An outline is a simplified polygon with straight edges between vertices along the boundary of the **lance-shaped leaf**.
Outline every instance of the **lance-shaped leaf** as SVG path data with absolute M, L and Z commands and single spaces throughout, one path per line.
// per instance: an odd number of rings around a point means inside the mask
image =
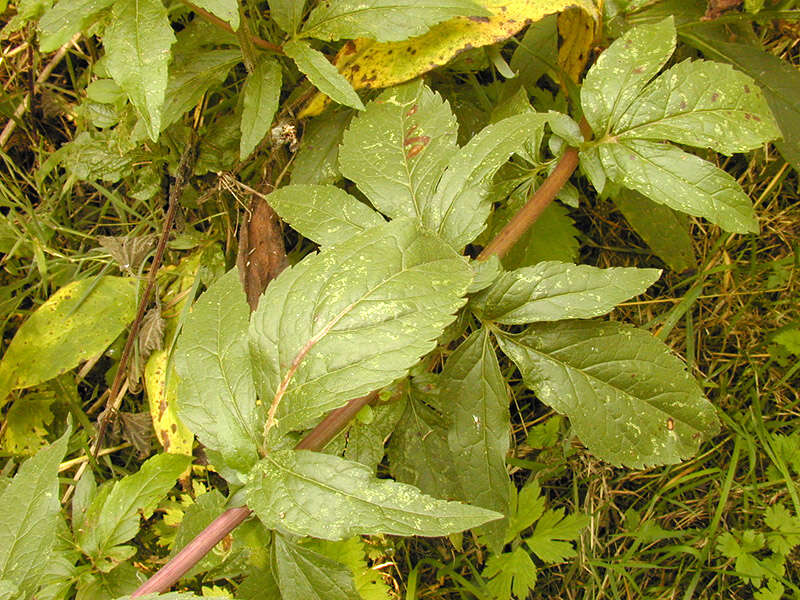
M 305 0 L 269 0 L 270 17 L 287 33 L 294 34 L 301 20 L 305 6 Z
M 175 484 L 176 480 L 191 463 L 191 457 L 173 454 L 159 454 L 146 461 L 137 473 L 127 476 L 108 487 L 108 491 L 95 495 L 81 528 L 77 533 L 77 542 L 84 552 L 95 558 L 102 558 L 115 546 L 131 539 L 138 533 L 140 513 L 148 519 L 158 503 Z
M 423 204 L 429 199 L 449 160 L 458 149 L 456 141 L 458 125 L 446 101 L 419 80 L 386 91 L 353 120 L 345 133 L 339 155 L 340 168 L 344 176 L 355 182 L 376 208 L 391 218 L 402 216 L 420 218 Z
M 126 93 L 144 121 L 150 138 L 155 142 L 161 130 L 161 114 L 167 86 L 167 70 L 170 59 L 170 49 L 175 40 L 166 9 L 160 0 L 119 0 L 113 6 L 112 13 L 102 41 L 106 52 L 106 65 L 113 79 Z
M 283 45 L 284 53 L 295 61 L 299 70 L 304 73 L 315 87 L 338 103 L 358 109 L 362 111 L 365 107 L 351 85 L 336 69 L 321 52 L 314 49 L 305 42 L 298 40 L 291 40 Z
M 268 195 L 267 200 L 278 215 L 302 235 L 323 246 L 330 246 L 346 240 L 355 235 L 385 222 L 378 213 L 342 190 L 331 185 L 311 185 L 298 184 L 282 187 Z
M 216 281 L 196 303 L 184 326 L 175 354 L 175 368 L 180 378 L 178 389 L 179 416 L 203 444 L 219 453 L 229 466 L 244 472 L 256 462 L 264 416 L 264 410 L 257 402 L 251 371 L 247 339 L 249 309 L 237 272 L 235 268 Z
M 485 17 L 491 14 L 486 8 L 472 0 L 370 0 L 366 2 L 357 0 L 339 0 L 335 2 L 322 2 L 310 14 L 303 29 L 303 35 L 331 41 L 344 38 L 351 39 L 363 37 L 377 40 L 382 42 L 399 41 L 425 33 L 432 25 L 457 16 Z
M 144 370 L 144 381 L 154 432 L 165 452 L 191 456 L 193 447 L 194 435 L 178 417 L 177 377 L 174 367 L 174 362 L 169 360 L 169 352 L 165 350 L 157 350 L 149 357 Z
M 359 599 L 350 570 L 343 564 L 314 551 L 294 543 L 280 535 L 276 535 L 272 560 L 272 568 L 283 598 L 301 598 L 311 600 L 355 600 Z
M 610 180 L 639 192 L 656 202 L 664 204 L 676 210 L 703 217 L 728 231 L 738 233 L 758 233 L 759 227 L 751 201 L 733 177 L 711 163 L 668 144 L 661 144 L 645 140 L 628 139 L 617 143 L 605 143 L 598 146 L 599 155 L 604 169 Z
M 760 89 L 750 77 L 724 64 L 706 61 L 684 61 L 665 72 L 644 89 L 614 127 L 614 133 L 618 138 L 668 139 L 677 143 L 710 148 L 726 154 L 751 150 L 779 136 L 780 132 Z
M 338 156 L 344 131 L 353 115 L 353 111 L 348 109 L 336 110 L 332 109 L 315 119 L 311 120 L 305 125 L 299 147 L 295 155 L 291 175 L 291 184 L 324 184 L 333 183 L 341 178 L 338 165 Z
M 235 31 L 239 28 L 239 14 L 238 3 L 234 0 L 197 0 L 195 4 L 230 24 L 232 29 Z
M 639 468 L 652 465 L 675 463 L 695 453 L 702 438 L 715 434 L 718 426 L 713 407 L 705 398 L 699 386 L 687 373 L 684 365 L 668 348 L 647 332 L 615 322 L 582 321 L 534 324 L 519 336 L 502 335 L 497 338 L 502 349 L 517 365 L 527 386 L 534 390 L 541 401 L 568 416 L 576 434 L 596 456 L 613 464 Z
M 503 516 L 495 512 L 454 502 L 443 501 L 423 494 L 414 487 L 389 480 L 375 478 L 368 467 L 331 455 L 302 450 L 281 450 L 270 454 L 252 470 L 246 489 L 247 503 L 267 527 L 285 530 L 295 534 L 337 540 L 360 534 L 377 534 L 441 536 L 478 526 Z
M 452 422 L 448 435 L 448 441 L 463 494 L 462 499 L 468 503 L 504 513 L 508 512 L 509 494 L 509 479 L 505 462 L 509 446 L 510 428 L 509 395 L 487 328 L 482 328 L 475 332 L 447 359 L 441 377 L 441 403 L 451 414 Z M 499 519 L 482 527 L 485 541 L 494 553 L 501 551 L 507 522 Z
M 467 263 L 438 238 L 409 220 L 401 219 L 372 228 L 306 259 L 284 272 L 270 284 L 252 318 L 250 332 L 251 350 L 260 396 L 269 408 L 267 431 L 279 421 L 281 432 L 308 427 L 314 419 L 354 398 L 389 384 L 435 346 L 435 340 L 453 319 L 453 314 L 464 302 L 462 297 L 471 279 L 471 271 Z
M 504 119 L 485 128 L 453 156 L 432 197 L 423 207 L 423 222 L 455 248 L 461 248 L 473 240 L 484 229 L 491 207 L 486 199 L 488 181 L 514 152 L 523 148 L 527 141 L 538 137 L 549 117 L 545 114 L 528 112 Z
M 40 578 L 48 564 L 44 558 L 50 557 L 56 537 L 60 510 L 58 478 L 58 467 L 66 452 L 71 430 L 69 426 L 60 439 L 25 462 L 16 475 L 0 494 L 3 510 L 0 514 L 0 579 L 12 584 L 28 599 L 40 586 Z
M 245 160 L 266 135 L 277 109 L 281 85 L 281 66 L 273 59 L 262 59 L 248 76 L 243 89 L 243 107 L 241 119 L 240 159 Z
M 356 89 L 367 88 L 381 88 L 408 81 L 450 61 L 456 55 L 467 50 L 497 43 L 514 35 L 530 23 L 576 4 L 576 0 L 487 0 L 480 3 L 492 12 L 491 16 L 478 18 L 458 17 L 435 25 L 425 34 L 400 42 L 380 42 L 367 38 L 360 38 L 345 44 L 336 57 L 335 66 Z M 300 118 L 319 114 L 330 100 L 321 94 L 314 97 L 299 114 Z
M 642 293 L 657 280 L 661 272 L 657 269 L 643 269 L 622 267 L 603 269 L 585 265 L 548 261 L 502 274 L 491 287 L 474 298 L 473 303 L 483 319 L 505 324 L 522 324 L 543 321 L 553 321 L 576 318 L 590 318 L 608 313 L 619 303 Z
M 0 406 L 4 405 L 7 394 L 12 390 L 37 385 L 64 373 L 105 350 L 120 334 L 134 317 L 136 309 L 136 296 L 138 284 L 135 279 L 108 276 L 97 279 L 87 279 L 73 282 L 60 289 L 43 304 L 20 326 L 0 362 Z
M 615 125 L 650 79 L 656 75 L 673 53 L 676 45 L 676 34 L 673 19 L 670 17 L 658 23 L 645 25 L 631 29 L 613 43 L 601 55 L 586 75 L 581 90 L 581 104 L 586 119 L 598 136 L 603 136 Z
M 73 35 L 87 27 L 98 13 L 114 3 L 114 0 L 60 0 L 45 12 L 39 22 L 39 51 L 46 53 L 54 51 L 69 41 Z

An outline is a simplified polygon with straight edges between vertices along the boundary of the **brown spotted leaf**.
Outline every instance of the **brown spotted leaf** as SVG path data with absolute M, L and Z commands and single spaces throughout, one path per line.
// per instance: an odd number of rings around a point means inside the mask
M 458 54 L 466 50 L 489 45 L 508 39 L 530 23 L 571 6 L 583 5 L 582 0 L 484 0 L 484 4 L 493 16 L 459 17 L 435 25 L 423 35 L 399 42 L 379 42 L 366 38 L 360 38 L 347 42 L 337 55 L 334 64 L 355 89 L 368 88 L 382 88 L 410 80 L 432 69 L 445 64 Z M 323 95 L 319 94 L 312 98 L 298 116 L 302 118 L 319 114 L 330 100 Z

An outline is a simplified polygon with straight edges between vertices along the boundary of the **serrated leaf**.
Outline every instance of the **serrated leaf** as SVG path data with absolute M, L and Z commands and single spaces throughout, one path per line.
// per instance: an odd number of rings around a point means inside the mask
M 657 23 L 639 26 L 631 29 L 611 44 L 600 56 L 588 72 L 581 88 L 581 104 L 585 117 L 595 133 L 601 138 L 614 127 L 647 83 L 664 65 L 674 51 L 676 43 L 676 34 L 673 18 L 669 17 Z
M 5 415 L 4 425 L 5 429 L 2 441 L 2 447 L 5 452 L 18 455 L 32 455 L 44 445 L 48 433 L 48 426 L 53 422 L 54 416 L 50 406 L 57 400 L 55 395 L 51 390 L 27 393 L 23 399 L 14 403 Z
M 276 580 L 270 568 L 263 569 L 253 566 L 245 579 L 237 589 L 236 594 L 236 598 L 240 600 L 283 600 Z
M 311 120 L 306 124 L 298 150 L 295 156 L 291 176 L 291 184 L 324 184 L 333 183 L 341 178 L 338 166 L 338 155 L 343 134 L 354 112 L 350 109 L 339 110 L 332 109 L 315 119 Z
M 281 68 L 277 61 L 270 59 L 262 59 L 257 64 L 253 72 L 248 74 L 243 90 L 243 106 L 241 121 L 240 160 L 247 158 L 264 137 L 269 129 L 278 106 L 281 84 Z
M 224 81 L 231 68 L 243 59 L 240 49 L 218 49 L 207 51 L 194 50 L 185 53 L 180 43 L 176 46 L 175 59 L 170 67 L 165 101 L 162 112 L 161 127 L 165 128 L 181 118 L 186 112 L 194 107 L 208 90 Z
M 347 431 L 347 445 L 343 455 L 346 459 L 360 463 L 376 471 L 379 464 L 384 457 L 386 440 L 394 431 L 397 423 L 405 410 L 405 403 L 395 399 L 387 404 L 373 405 L 374 421 L 365 424 L 356 419 Z
M 577 513 L 564 516 L 564 509 L 547 510 L 537 522 L 533 534 L 524 540 L 527 546 L 542 560 L 550 563 L 559 562 L 576 555 L 575 549 L 569 541 L 577 539 L 581 530 L 587 526 L 589 522 L 588 516 Z
M 390 472 L 396 480 L 418 487 L 425 494 L 443 498 L 456 498 L 462 495 L 458 483 L 458 477 L 454 467 L 454 459 L 451 455 L 447 440 L 449 423 L 443 416 L 423 402 L 421 397 L 412 389 L 409 394 L 405 409 L 394 429 L 387 448 Z
M 11 390 L 30 387 L 56 377 L 72 369 L 82 362 L 103 352 L 133 319 L 136 308 L 137 280 L 126 278 L 106 276 L 98 279 L 88 279 L 72 282 L 55 293 L 20 326 L 0 362 L 0 407 L 4 404 L 7 395 Z
M 148 134 L 153 141 L 157 141 L 162 126 L 161 119 L 167 85 L 167 73 L 170 60 L 170 49 L 175 39 L 166 9 L 160 0 L 119 0 L 113 6 L 110 21 L 103 37 L 103 44 L 106 51 L 105 63 L 109 73 L 117 84 L 124 90 L 144 121 Z
M 197 0 L 193 3 L 206 10 L 217 17 L 228 23 L 235 32 L 239 27 L 239 10 L 236 0 Z
M 659 278 L 661 270 L 618 267 L 603 269 L 590 266 L 550 261 L 501 274 L 491 287 L 474 298 L 473 303 L 482 318 L 500 323 L 517 325 L 542 321 L 554 321 L 577 318 L 584 319 L 602 315 L 611 311 L 616 305 L 642 293 Z
M 659 140 L 668 139 L 674 142 L 691 146 L 708 147 L 725 154 L 749 151 L 781 135 L 761 91 L 751 78 L 725 64 L 706 61 L 684 61 L 666 71 L 649 84 L 634 101 L 613 128 L 613 133 L 621 139 L 634 138 Z
M 315 540 L 309 539 L 305 540 L 308 546 L 316 551 L 347 566 L 352 574 L 358 596 L 363 600 L 390 600 L 390 591 L 388 586 L 384 581 L 378 568 L 368 566 L 367 558 L 370 553 L 370 547 L 359 535 L 342 541 L 335 542 L 324 540 Z
M 705 37 L 703 30 L 695 29 L 681 33 L 682 39 L 701 50 L 706 56 L 725 61 L 752 77 L 761 88 L 782 132 L 782 140 L 775 142 L 775 146 L 787 161 L 791 163 L 795 170 L 800 171 L 800 72 L 788 61 L 782 60 L 758 47 L 740 43 L 733 43 Z
M 603 143 L 598 146 L 600 160 L 609 179 L 619 184 L 637 191 L 654 201 L 694 216 L 701 216 L 730 232 L 739 233 L 758 233 L 759 227 L 751 201 L 734 178 L 711 163 L 668 144 L 661 144 L 645 140 L 628 139 L 617 143 Z
M 424 224 L 435 231 L 455 248 L 461 248 L 473 240 L 484 228 L 491 208 L 486 199 L 489 180 L 514 152 L 523 148 L 526 142 L 539 136 L 548 118 L 546 114 L 529 112 L 510 117 L 488 126 L 475 136 L 452 157 L 431 199 L 423 205 L 422 218 Z
M 471 279 L 471 271 L 466 262 L 434 235 L 408 220 L 402 219 L 371 228 L 317 254 L 309 256 L 274 280 L 268 288 L 251 320 L 250 335 L 251 350 L 260 396 L 270 408 L 270 417 L 277 419 L 280 432 L 305 428 L 316 418 L 354 398 L 391 383 L 434 347 L 435 340 L 453 319 L 453 314 L 464 302 L 462 297 Z M 267 431 L 275 424 L 268 421 Z
M 387 90 L 367 106 L 366 110 L 354 118 L 344 135 L 339 155 L 339 162 L 342 174 L 354 182 L 376 208 L 391 218 L 402 216 L 419 218 L 425 202 L 429 199 L 449 160 L 458 149 L 456 141 L 458 125 L 447 102 L 420 81 L 416 81 Z
M 174 369 L 174 363 L 169 360 L 169 354 L 167 350 L 158 350 L 152 354 L 145 365 L 144 376 L 144 383 L 148 401 L 150 414 L 155 435 L 165 452 L 191 456 L 194 438 L 192 431 L 181 421 L 178 415 L 177 375 Z
M 463 493 L 461 497 L 466 502 L 502 513 L 508 513 L 509 481 L 505 461 L 509 446 L 511 424 L 509 410 L 510 396 L 487 329 L 482 328 L 475 332 L 448 357 L 441 374 L 442 400 L 449 405 L 452 421 L 448 434 L 448 442 Z M 501 552 L 507 521 L 497 520 L 484 526 L 480 532 L 492 552 Z
M 374 477 L 368 467 L 335 456 L 308 451 L 280 450 L 271 453 L 252 470 L 246 489 L 247 503 L 268 528 L 278 528 L 295 534 L 337 540 L 360 534 L 378 534 L 440 536 L 475 527 L 502 516 L 495 512 L 454 502 L 439 500 L 423 494 L 412 486 Z
M 41 52 L 48 53 L 56 50 L 68 42 L 77 33 L 87 27 L 98 13 L 113 4 L 115 0 L 60 0 L 43 14 L 39 22 L 39 48 Z
M 269 203 L 278 215 L 302 235 L 323 246 L 331 246 L 344 241 L 355 235 L 386 222 L 377 212 L 340 189 L 330 185 L 301 185 L 297 184 L 277 189 L 267 197 Z
M 310 14 L 303 28 L 303 35 L 331 41 L 344 38 L 349 39 L 364 37 L 382 42 L 399 41 L 425 33 L 432 26 L 442 21 L 459 16 L 485 17 L 491 13 L 481 5 L 471 0 L 370 0 L 366 2 L 354 0 L 340 0 L 333 2 L 322 2 Z
M 170 556 L 173 557 L 190 543 L 196 536 L 225 510 L 227 500 L 218 490 L 211 490 L 196 497 L 196 501 L 187 507 L 181 520 L 175 535 L 174 544 Z M 182 577 L 189 578 L 217 567 L 227 559 L 233 548 L 229 537 L 220 542 L 188 571 Z
M 279 26 L 285 32 L 291 34 L 295 33 L 302 18 L 305 6 L 305 0 L 269 0 L 270 16 Z
M 545 510 L 545 500 L 541 493 L 541 489 L 537 480 L 533 480 L 525 485 L 521 490 L 517 491 L 516 487 L 512 485 L 509 500 L 509 517 L 504 539 L 504 543 L 507 544 L 529 527 L 541 517 Z
M 644 240 L 656 255 L 675 271 L 680 272 L 696 267 L 696 260 L 692 239 L 689 233 L 689 218 L 665 205 L 653 202 L 634 190 L 623 189 L 614 195 L 614 202 L 630 225 Z
M 308 77 L 312 84 L 324 94 L 339 103 L 360 110 L 364 110 L 364 105 L 351 85 L 336 69 L 321 52 L 314 49 L 305 42 L 297 40 L 290 40 L 282 46 L 285 54 L 294 60 L 299 70 Z
M 502 335 L 498 339 L 501 348 L 519 367 L 526 385 L 535 391 L 540 400 L 568 417 L 575 432 L 594 454 L 607 462 L 638 468 L 651 465 L 675 463 L 695 453 L 702 439 L 716 432 L 718 425 L 712 405 L 706 400 L 698 384 L 688 375 L 682 362 L 670 353 L 668 348 L 647 332 L 615 322 L 580 321 L 535 324 L 518 336 Z
M 159 454 L 145 461 L 138 472 L 116 481 L 106 494 L 98 494 L 93 501 L 81 530 L 76 532 L 78 543 L 83 551 L 96 559 L 103 558 L 113 547 L 128 541 L 138 533 L 140 513 L 148 518 L 158 503 L 175 484 L 176 480 L 192 461 L 190 457 L 172 454 Z
M 513 596 L 521 600 L 529 597 L 529 592 L 534 589 L 537 579 L 537 569 L 530 556 L 523 547 L 519 546 L 510 552 L 491 556 L 488 560 L 482 573 L 483 577 L 489 579 L 486 586 L 496 600 L 509 600 Z
M 554 202 L 547 207 L 534 224 L 520 239 L 502 260 L 503 266 L 507 269 L 511 269 L 534 265 L 540 262 L 550 260 L 556 260 L 564 262 L 575 262 L 578 258 L 579 245 L 577 237 L 580 233 L 568 213 L 568 209 L 558 203 Z M 503 210 L 502 219 L 510 218 L 512 210 Z
M 312 600 L 359 600 L 352 575 L 346 566 L 337 561 L 292 542 L 278 533 L 274 539 L 273 568 L 283 598 L 300 598 Z
M 466 17 L 458 17 L 433 26 L 426 34 L 401 42 L 379 42 L 365 37 L 346 43 L 337 55 L 335 61 L 336 67 L 346 80 L 352 83 L 354 89 L 387 87 L 410 80 L 448 62 L 456 55 L 466 50 L 494 44 L 513 36 L 528 24 L 574 4 L 574 0 L 561 0 L 546 2 L 539 0 L 489 0 L 480 3 L 492 12 L 492 16 L 473 19 Z M 319 114 L 330 100 L 322 94 L 316 96 L 298 113 L 300 118 Z
M 71 425 L 58 440 L 23 463 L 16 475 L 0 494 L 0 501 L 4 509 L 0 514 L 0 580 L 5 580 L 16 586 L 25 597 L 32 597 L 40 584 L 39 579 L 48 563 L 42 559 L 51 555 L 56 536 L 60 510 L 58 478 L 58 467 L 66 452 L 71 432 Z
M 245 472 L 256 462 L 264 417 L 263 407 L 258 403 L 252 377 L 247 340 L 247 331 L 250 312 L 236 269 L 232 269 L 216 281 L 196 303 L 184 326 L 174 357 L 176 371 L 179 375 L 178 394 L 179 417 L 195 434 L 203 444 L 218 452 L 230 467 Z

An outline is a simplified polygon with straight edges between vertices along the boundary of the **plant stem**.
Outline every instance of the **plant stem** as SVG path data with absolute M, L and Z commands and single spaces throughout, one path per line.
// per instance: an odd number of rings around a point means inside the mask
M 199 7 L 187 0 L 180 0 L 194 12 L 216 26 L 227 31 L 232 34 L 237 34 L 229 24 L 211 13 Z M 280 46 L 266 41 L 252 34 L 250 38 L 253 44 L 261 49 L 274 52 L 280 54 L 284 54 Z
M 494 255 L 503 258 L 507 253 L 533 224 L 552 201 L 576 169 L 578 165 L 578 149 L 569 147 L 562 156 L 555 168 L 529 199 L 520 211 L 515 214 L 509 222 L 490 242 L 479 255 L 477 259 L 483 261 Z
M 164 566 L 134 592 L 130 597 L 136 597 L 151 593 L 159 593 L 165 591 L 174 584 L 221 541 L 253 512 L 247 506 L 227 509 L 202 531 Z M 352 400 L 344 406 L 331 412 L 304 438 L 294 448 L 318 451 L 325 447 L 344 428 L 363 406 L 377 398 L 377 391 Z

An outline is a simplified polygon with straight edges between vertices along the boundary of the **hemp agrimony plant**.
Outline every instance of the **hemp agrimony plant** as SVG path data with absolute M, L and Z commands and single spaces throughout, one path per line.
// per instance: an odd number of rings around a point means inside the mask
M 337 554 L 358 535 L 442 536 L 473 529 L 491 552 L 484 574 L 495 597 L 522 596 L 532 584 L 528 548 L 546 562 L 570 556 L 584 518 L 546 510 L 537 483 L 516 491 L 505 464 L 510 445 L 510 390 L 500 366 L 509 358 L 537 399 L 567 417 L 573 434 L 600 460 L 632 468 L 674 463 L 692 455 L 719 428 L 713 408 L 680 359 L 650 333 L 604 317 L 618 304 L 644 292 L 661 275 L 657 269 L 608 268 L 516 257 L 513 269 L 505 256 L 548 203 L 560 192 L 569 200 L 569 178 L 578 167 L 596 190 L 612 199 L 625 188 L 642 198 L 709 221 L 732 233 L 759 231 L 751 202 L 730 174 L 675 145 L 709 148 L 725 154 L 751 150 L 780 135 L 761 92 L 749 78 L 725 65 L 692 59 L 664 68 L 676 48 L 673 19 L 629 30 L 603 53 L 582 82 L 572 116 L 555 111 L 536 112 L 527 100 L 510 103 L 464 145 L 458 143 L 459 124 L 449 102 L 420 79 L 389 87 L 365 106 L 345 79 L 305 38 L 332 40 L 364 36 L 363 23 L 335 12 L 347 3 L 320 3 L 303 24 L 303 10 L 281 1 L 271 15 L 290 38 L 281 51 L 332 100 L 360 109 L 330 146 L 348 186 L 293 182 L 265 196 L 270 205 L 297 233 L 319 245 L 271 282 L 252 313 L 236 269 L 214 279 L 190 310 L 174 349 L 178 416 L 204 446 L 209 463 L 228 482 L 229 498 L 214 491 L 193 514 L 209 521 L 226 506 L 241 507 L 223 533 L 254 512 L 244 543 L 250 556 L 223 574 L 243 578 L 237 598 L 357 598 L 363 591 Z M 58 514 L 56 475 L 69 435 L 26 462 L 13 480 L 3 480 L 2 506 L 27 506 L 24 517 L 9 511 L 0 516 L 0 599 L 32 598 L 42 582 L 41 552 L 56 552 L 70 575 L 52 598 L 75 584 L 83 597 L 124 595 L 138 582 L 131 563 L 140 513 L 148 516 L 190 461 L 170 454 L 151 458 L 139 472 L 99 488 L 85 475 L 75 490 L 69 529 Z M 177 66 L 185 71 L 163 103 L 146 89 L 155 81 L 167 86 L 167 63 L 152 72 L 127 66 L 113 50 L 106 57 L 107 83 L 95 85 L 94 98 L 134 105 L 141 120 L 130 122 L 132 145 L 157 136 L 203 97 L 190 87 L 193 68 L 221 82 L 242 53 L 219 48 L 191 61 L 201 41 L 185 33 Z M 262 140 L 277 109 L 282 71 L 275 60 L 255 61 L 246 35 L 239 37 L 248 71 L 240 113 L 244 121 L 238 155 L 245 160 Z M 103 42 L 111 49 L 132 39 L 126 29 L 148 9 L 172 40 L 164 6 L 147 1 L 136 15 L 132 4 L 115 3 Z M 419 11 L 420 19 L 369 30 L 373 39 L 389 43 L 422 33 L 434 23 L 475 8 L 465 1 L 459 10 Z M 509 164 L 537 190 L 525 207 L 511 219 L 497 208 Z M 46 43 L 56 48 L 72 30 L 58 26 L 59 2 L 40 22 Z M 0 380 L 8 390 L 29 385 L 10 375 L 24 342 L 9 347 Z M 361 39 L 350 48 L 356 54 L 389 52 Z M 230 10 L 225 20 L 236 30 L 241 14 Z M 134 161 L 128 156 L 113 168 L 122 174 Z M 376 476 L 383 463 L 394 479 Z M 488 222 L 496 235 L 484 240 Z

